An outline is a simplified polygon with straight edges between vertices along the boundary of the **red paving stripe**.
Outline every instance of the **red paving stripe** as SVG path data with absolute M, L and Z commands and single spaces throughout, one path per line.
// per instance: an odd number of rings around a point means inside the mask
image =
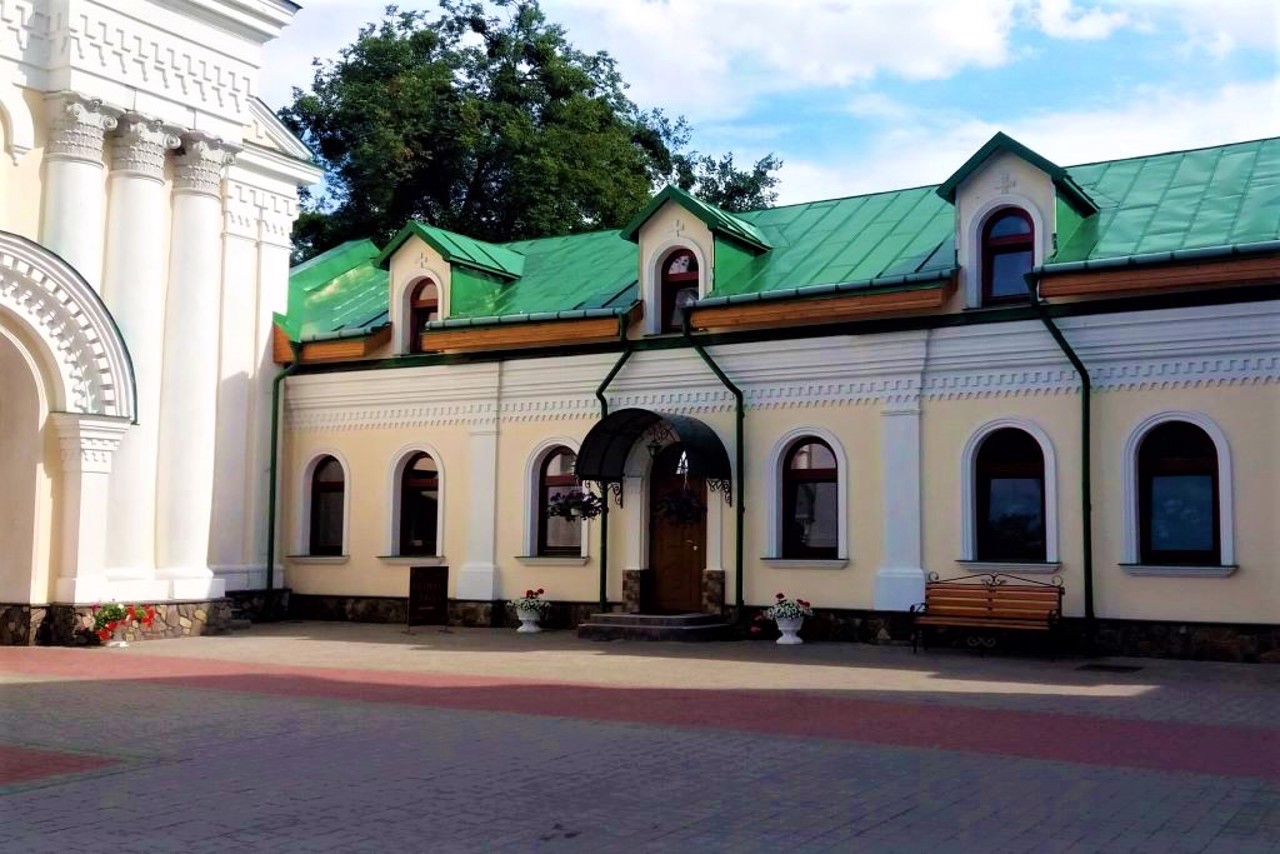
M 0 786 L 37 781 L 52 777 L 89 771 L 116 764 L 118 760 L 58 751 L 20 747 L 0 744 Z
M 156 680 L 162 684 L 276 696 L 322 698 L 668 726 L 731 729 L 781 735 L 844 739 L 867 743 L 962 751 L 1089 764 L 1260 778 L 1280 781 L 1280 742 L 1275 729 L 1086 716 L 849 698 L 792 691 L 773 691 L 629 688 L 436 673 L 292 667 L 153 656 L 122 656 L 75 650 L 0 649 L 0 671 L 51 676 Z

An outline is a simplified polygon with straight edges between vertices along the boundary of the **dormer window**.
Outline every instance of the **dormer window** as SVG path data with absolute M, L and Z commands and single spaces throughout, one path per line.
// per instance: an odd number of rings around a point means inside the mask
M 1024 275 L 1032 270 L 1034 263 L 1034 228 L 1031 218 L 1025 211 L 1015 208 L 1005 208 L 993 214 L 983 229 L 982 284 L 982 301 L 984 305 L 1026 300 L 1028 296 Z
M 697 258 L 689 250 L 679 250 L 668 257 L 663 263 L 660 288 L 662 332 L 679 332 L 682 328 L 683 314 L 682 310 L 685 306 L 696 302 L 699 294 L 698 279 L 699 274 Z
M 409 346 L 410 353 L 422 353 L 421 336 L 427 323 L 439 319 L 439 292 L 436 284 L 428 279 L 417 284 L 410 295 L 409 306 L 410 335 Z

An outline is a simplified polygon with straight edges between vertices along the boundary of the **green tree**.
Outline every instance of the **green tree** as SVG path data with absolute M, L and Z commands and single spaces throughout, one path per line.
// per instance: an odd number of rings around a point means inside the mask
M 412 217 L 483 239 L 502 241 L 620 226 L 643 205 L 656 186 L 671 181 L 733 211 L 772 204 L 779 161 L 770 155 L 745 172 L 735 168 L 731 153 L 718 158 L 687 151 L 689 128 L 682 119 L 671 121 L 659 111 L 643 112 L 628 99 L 614 60 L 605 52 L 583 53 L 568 42 L 563 28 L 548 22 L 535 0 L 440 0 L 441 15 L 387 8 L 383 21 L 362 27 L 355 42 L 329 62 L 316 61 L 311 91 L 294 90 L 294 102 L 280 112 L 281 119 L 315 151 L 326 171 L 325 193 L 306 199 L 295 235 L 300 259 L 348 239 L 370 236 L 382 242 Z

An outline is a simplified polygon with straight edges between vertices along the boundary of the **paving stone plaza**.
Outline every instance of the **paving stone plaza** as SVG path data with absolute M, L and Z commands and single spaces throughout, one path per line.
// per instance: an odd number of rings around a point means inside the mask
M 694 644 L 585 642 L 565 632 L 520 637 L 510 630 L 403 628 L 383 625 L 283 623 L 228 636 L 135 643 L 126 649 L 0 648 L 0 851 L 250 851 L 1021 851 L 1280 852 L 1280 741 L 1277 732 L 1280 667 L 1108 659 L 1138 670 L 1085 669 L 1086 660 L 1046 660 L 848 644 L 781 647 L 763 642 Z

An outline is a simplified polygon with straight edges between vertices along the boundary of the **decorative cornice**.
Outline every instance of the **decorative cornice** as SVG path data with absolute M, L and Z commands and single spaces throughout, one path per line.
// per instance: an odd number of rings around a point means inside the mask
M 49 98 L 50 117 L 50 133 L 45 152 L 46 159 L 79 161 L 101 165 L 106 133 L 117 127 L 119 111 L 105 106 L 99 99 L 89 99 L 73 93 L 60 93 Z
M 194 132 L 182 136 L 182 146 L 175 160 L 176 166 L 174 184 L 175 192 L 220 197 L 222 182 L 225 169 L 233 160 L 239 149 L 207 134 Z
M 52 413 L 49 417 L 58 437 L 63 470 L 107 474 L 111 472 L 113 456 L 130 424 L 125 419 L 110 419 L 74 413 Z
M 120 117 L 118 130 L 113 139 L 112 162 L 112 173 L 123 173 L 162 182 L 164 178 L 166 151 L 178 148 L 181 141 L 175 130 L 159 120 L 146 117 L 136 113 L 127 113 Z

